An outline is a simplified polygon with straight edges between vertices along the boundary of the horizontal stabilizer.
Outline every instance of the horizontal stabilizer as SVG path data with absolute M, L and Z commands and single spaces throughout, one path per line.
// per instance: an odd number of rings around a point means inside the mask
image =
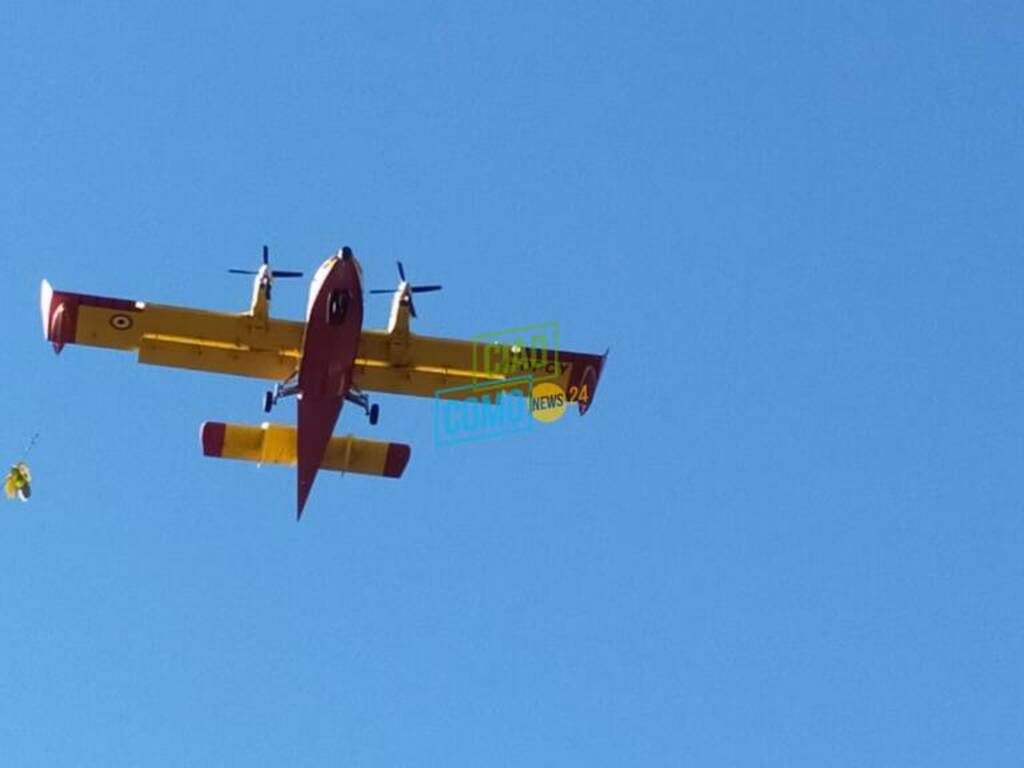
M 265 423 L 259 426 L 205 422 L 201 428 L 201 442 L 205 456 L 239 459 L 253 462 L 294 466 L 297 462 L 296 447 L 296 429 L 289 426 Z M 322 469 L 395 478 L 402 476 L 411 455 L 411 449 L 408 445 L 357 438 L 350 435 L 330 439 L 321 464 Z

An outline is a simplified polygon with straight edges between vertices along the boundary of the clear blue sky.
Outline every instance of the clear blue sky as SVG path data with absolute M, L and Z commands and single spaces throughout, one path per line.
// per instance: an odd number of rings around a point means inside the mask
M 1021 26 L 1020 3 L 732 3 L 679 3 L 172 3 L 8 3 L 0 15 L 0 324 L 4 331 L 2 461 L 14 461 L 35 430 L 36 495 L 29 505 L 0 504 L 0 759 L 6 766 L 423 765 L 1019 766 L 1024 749 L 1024 485 Z M 559 321 L 564 347 L 613 354 L 592 412 L 500 440 L 435 448 L 431 401 L 385 398 L 377 436 L 413 444 L 412 460 L 402 481 L 321 475 L 302 524 L 295 524 L 293 473 L 201 457 L 197 431 L 203 419 L 259 422 L 261 382 L 138 366 L 130 356 L 76 347 L 56 359 L 41 337 L 36 290 L 45 276 L 58 288 L 234 311 L 247 306 L 250 285 L 223 270 L 254 265 L 267 241 L 280 268 L 311 270 L 342 243 L 355 247 L 371 286 L 392 286 L 398 257 L 414 279 L 446 286 L 419 301 L 419 332 L 466 337 L 513 325 Z M 298 318 L 306 286 L 278 285 L 275 311 Z M 367 324 L 386 323 L 387 299 L 372 298 Z M 340 429 L 369 433 L 365 420 L 346 411 Z

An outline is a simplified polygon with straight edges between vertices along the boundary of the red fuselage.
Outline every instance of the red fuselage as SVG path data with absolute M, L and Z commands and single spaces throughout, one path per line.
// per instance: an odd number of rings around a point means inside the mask
M 360 267 L 348 248 L 330 258 L 318 270 L 311 285 L 298 379 L 298 405 L 297 450 L 298 464 L 297 515 L 301 515 L 352 382 L 352 374 L 363 322 L 363 299 Z

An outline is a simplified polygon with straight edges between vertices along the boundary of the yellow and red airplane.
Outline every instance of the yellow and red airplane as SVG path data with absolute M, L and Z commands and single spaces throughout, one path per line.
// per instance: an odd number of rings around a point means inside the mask
M 250 310 L 243 313 L 223 313 L 53 290 L 45 279 L 41 287 L 41 311 L 45 337 L 59 354 L 67 343 L 137 352 L 138 362 L 272 380 L 278 384 L 264 396 L 264 410 L 269 412 L 280 398 L 296 395 L 298 406 L 297 428 L 265 423 L 259 427 L 206 421 L 200 429 L 204 455 L 298 466 L 297 515 L 300 519 L 319 468 L 397 478 L 402 475 L 412 452 L 408 445 L 332 435 L 345 400 L 362 407 L 373 425 L 379 418 L 379 405 L 371 405 L 367 392 L 459 399 L 471 397 L 479 384 L 491 392 L 521 390 L 524 373 L 530 374 L 535 361 L 547 361 L 548 379 L 566 392 L 575 392 L 580 414 L 585 413 L 592 401 L 606 356 L 555 350 L 513 348 L 513 364 L 482 371 L 477 359 L 479 342 L 416 335 L 410 331 L 410 316 L 416 317 L 412 294 L 437 290 L 441 287 L 410 285 L 399 261 L 400 282 L 395 291 L 387 330 L 364 330 L 362 269 L 348 246 L 322 263 L 312 280 L 304 323 L 269 317 L 272 281 L 276 277 L 300 277 L 302 273 L 271 270 L 266 246 L 259 270 L 229 270 L 255 276 Z

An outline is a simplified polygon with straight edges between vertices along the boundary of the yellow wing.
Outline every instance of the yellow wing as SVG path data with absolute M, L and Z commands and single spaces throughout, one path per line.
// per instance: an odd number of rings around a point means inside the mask
M 45 336 L 58 352 L 68 343 L 137 352 L 138 362 L 276 380 L 286 379 L 297 367 L 304 325 L 297 322 L 259 318 L 247 313 L 223 313 L 66 292 L 56 292 L 44 281 L 41 293 L 41 306 Z
M 354 384 L 363 390 L 446 399 L 460 399 L 504 391 L 519 390 L 529 394 L 531 387 L 544 380 L 560 386 L 569 401 L 578 403 L 580 413 L 585 413 L 592 402 L 606 356 L 547 348 L 494 343 L 483 339 L 470 341 L 415 335 L 390 334 L 382 331 L 363 331 L 356 363 Z
M 282 381 L 297 369 L 305 323 L 255 316 L 250 313 L 224 313 L 57 291 L 44 281 L 40 295 L 44 334 L 58 352 L 67 344 L 80 344 L 135 352 L 140 363 L 159 365 Z M 514 389 L 528 393 L 530 385 L 547 380 L 561 387 L 569 401 L 578 403 L 581 414 L 591 405 L 606 356 L 535 346 L 495 343 L 486 339 L 462 340 L 417 335 L 409 331 L 405 315 L 402 322 L 392 325 L 391 331 L 363 330 L 354 371 L 354 385 L 362 390 L 434 398 L 459 399 Z

